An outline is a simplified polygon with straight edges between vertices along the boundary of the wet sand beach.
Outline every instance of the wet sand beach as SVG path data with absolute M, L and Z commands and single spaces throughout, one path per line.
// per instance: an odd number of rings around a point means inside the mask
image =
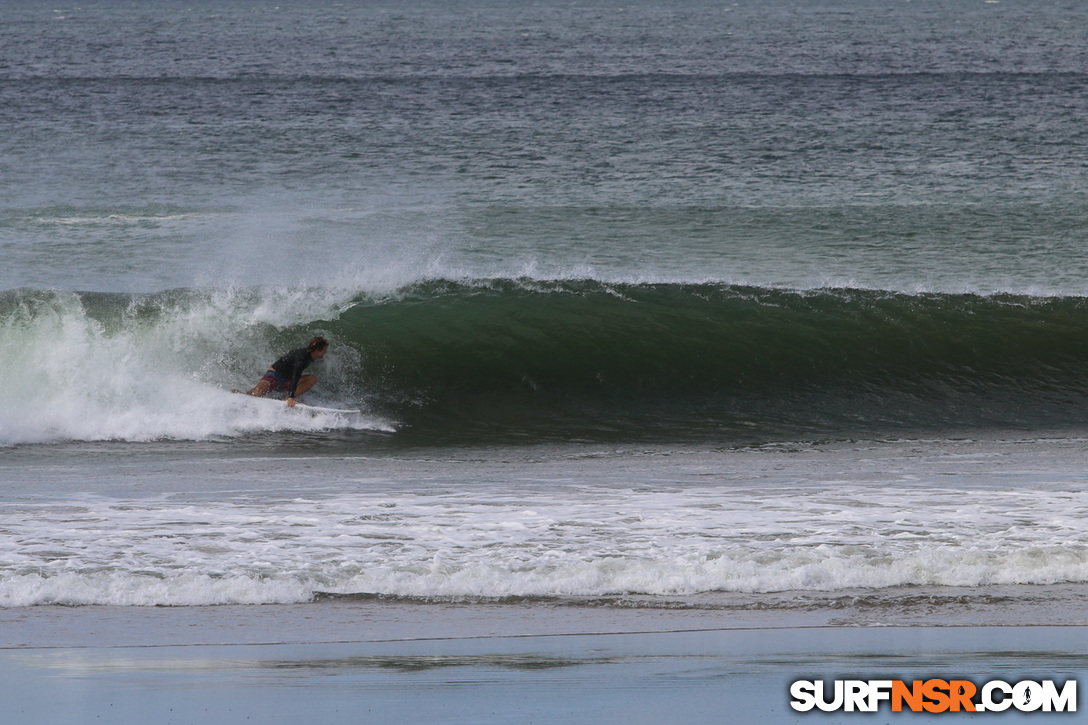
M 965 719 L 977 714 L 916 715 L 908 712 L 849 713 L 794 712 L 789 703 L 789 684 L 796 679 L 961 677 L 978 681 L 1080 677 L 1088 668 L 1088 626 L 1002 626 L 994 622 L 969 626 L 836 626 L 825 613 L 744 612 L 546 605 L 541 603 L 481 605 L 330 602 L 295 606 L 171 608 L 43 607 L 4 611 L 0 670 L 6 723 L 243 723 L 462 723 L 867 722 Z M 1069 714 L 1005 712 L 1001 722 L 1027 722 L 1044 717 L 1068 722 Z

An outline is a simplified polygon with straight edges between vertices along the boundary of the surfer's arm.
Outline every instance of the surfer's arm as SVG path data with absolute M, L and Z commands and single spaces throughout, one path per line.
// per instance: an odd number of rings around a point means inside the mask
M 287 398 L 287 403 L 289 407 L 293 407 L 295 403 L 294 399 L 297 393 L 298 386 L 302 376 L 302 369 L 297 367 L 292 377 Z
M 310 361 L 309 356 L 304 350 L 299 350 L 297 355 L 291 360 L 291 369 L 290 384 L 288 388 L 287 400 L 289 407 L 293 407 L 300 381 L 307 366 Z

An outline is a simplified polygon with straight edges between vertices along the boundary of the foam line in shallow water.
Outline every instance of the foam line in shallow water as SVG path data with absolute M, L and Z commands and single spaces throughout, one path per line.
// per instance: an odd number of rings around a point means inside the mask
M 709 592 L 830 592 L 918 585 L 963 587 L 1088 581 L 1088 553 L 1079 542 L 1088 492 L 1032 489 L 1030 505 L 1023 505 L 1023 490 L 986 486 L 965 489 L 836 485 L 832 488 L 691 486 L 672 490 L 643 490 L 612 486 L 540 487 L 508 493 L 434 490 L 424 493 L 390 491 L 276 498 L 261 496 L 195 503 L 89 496 L 63 502 L 8 502 L 4 507 L 6 540 L 19 542 L 0 565 L 0 606 L 46 604 L 185 605 L 304 602 L 318 592 L 431 598 L 588 597 L 623 594 L 688 596 Z

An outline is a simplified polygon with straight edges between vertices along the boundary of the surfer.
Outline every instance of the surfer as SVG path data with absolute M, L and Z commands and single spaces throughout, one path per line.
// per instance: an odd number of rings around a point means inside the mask
M 256 397 L 262 397 L 271 392 L 285 392 L 288 407 L 295 407 L 295 399 L 310 390 L 318 380 L 315 375 L 302 373 L 313 361 L 324 358 L 327 352 L 328 342 L 322 337 L 313 337 L 306 347 L 292 350 L 275 361 L 265 374 L 247 394 Z

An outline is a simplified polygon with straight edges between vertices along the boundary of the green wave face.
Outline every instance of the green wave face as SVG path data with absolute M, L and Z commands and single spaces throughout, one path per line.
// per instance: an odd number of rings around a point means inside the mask
M 973 425 L 1024 426 L 1080 424 L 1084 421 L 1088 344 L 1082 333 L 1088 323 L 1086 299 L 932 294 L 920 295 L 844 289 L 796 291 L 708 284 L 607 284 L 590 281 L 538 282 L 494 280 L 474 283 L 432 282 L 408 287 L 390 299 L 359 298 L 331 327 L 340 339 L 359 351 L 361 386 L 414 423 L 552 434 L 568 429 L 592 432 L 642 430 L 729 433 L 757 430 L 829 435 L 837 430 L 952 427 Z

